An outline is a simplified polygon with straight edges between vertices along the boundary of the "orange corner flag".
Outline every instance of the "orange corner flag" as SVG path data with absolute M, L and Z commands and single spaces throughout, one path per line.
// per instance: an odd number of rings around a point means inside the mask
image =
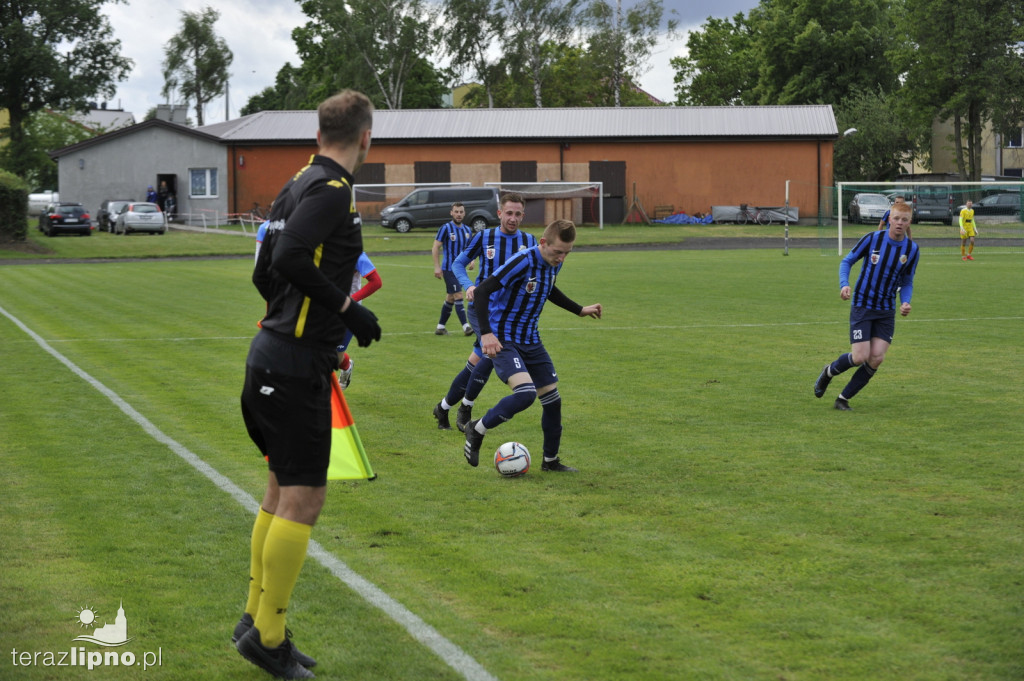
M 372 480 L 376 478 L 360 439 L 354 422 L 336 375 L 332 373 L 332 396 L 331 400 L 332 412 L 332 436 L 330 462 L 327 476 L 329 480 L 358 480 L 363 479 Z

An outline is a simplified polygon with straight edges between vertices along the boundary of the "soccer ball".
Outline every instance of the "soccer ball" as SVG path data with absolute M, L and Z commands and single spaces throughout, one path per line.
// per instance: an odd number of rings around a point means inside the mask
M 497 449 L 494 456 L 495 467 L 502 476 L 509 477 L 517 477 L 525 474 L 529 470 L 531 459 L 529 451 L 523 444 L 516 442 L 506 442 Z

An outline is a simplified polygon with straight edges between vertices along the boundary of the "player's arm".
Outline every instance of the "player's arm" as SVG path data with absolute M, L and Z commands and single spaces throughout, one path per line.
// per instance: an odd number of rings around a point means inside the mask
M 960 232 L 962 236 L 966 235 L 966 231 L 964 225 L 966 209 L 960 211 L 959 216 L 959 224 Z
M 443 244 L 440 240 L 435 239 L 432 245 L 432 257 L 434 269 L 434 276 L 439 279 L 443 277 L 442 272 L 440 258 L 440 250 Z
M 466 299 L 472 302 L 474 298 L 471 291 L 474 287 L 473 283 L 467 272 L 467 266 L 472 263 L 475 257 L 477 239 L 475 236 L 467 248 L 461 252 L 457 258 L 453 261 L 452 269 L 466 294 Z
M 359 290 L 351 294 L 352 300 L 359 302 L 378 290 L 382 287 L 382 279 L 375 269 L 363 276 L 366 282 Z
M 491 294 L 502 288 L 502 281 L 497 277 L 492 275 L 479 284 L 476 288 L 475 305 L 480 334 L 480 344 L 485 356 L 494 357 L 503 347 L 492 331 L 489 322 L 489 304 Z

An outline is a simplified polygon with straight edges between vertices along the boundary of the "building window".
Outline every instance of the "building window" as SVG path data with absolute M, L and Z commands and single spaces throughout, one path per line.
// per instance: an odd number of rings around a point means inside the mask
M 537 182 L 537 161 L 501 161 L 501 182 L 519 183 L 532 183 Z
M 190 198 L 215 198 L 218 196 L 217 175 L 217 168 L 197 168 L 189 170 L 190 176 Z
M 417 184 L 442 183 L 451 183 L 451 164 L 447 161 L 418 161 L 414 163 L 414 179 Z
M 1003 174 L 1004 176 L 1021 178 L 1024 177 L 1024 168 L 1004 168 Z
M 1007 136 L 1006 145 L 1007 147 L 1018 148 L 1024 147 L 1024 133 L 1024 129 L 1018 128 Z

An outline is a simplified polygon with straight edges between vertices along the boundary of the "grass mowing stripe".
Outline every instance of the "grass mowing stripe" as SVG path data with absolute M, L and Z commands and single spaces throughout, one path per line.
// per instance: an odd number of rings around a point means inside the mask
M 438 655 L 446 664 L 470 681 L 496 681 L 498 680 L 471 657 L 412 612 L 393 599 L 371 582 L 354 572 L 342 561 L 322 547 L 316 540 L 309 540 L 309 554 L 356 593 L 404 627 L 411 636 Z M 259 511 L 259 502 L 184 446 L 168 436 L 118 395 L 84 371 L 55 349 L 44 339 L 1 306 L 0 313 L 33 339 L 40 347 L 107 398 L 155 440 L 165 445 L 223 491 L 227 493 L 253 515 Z

